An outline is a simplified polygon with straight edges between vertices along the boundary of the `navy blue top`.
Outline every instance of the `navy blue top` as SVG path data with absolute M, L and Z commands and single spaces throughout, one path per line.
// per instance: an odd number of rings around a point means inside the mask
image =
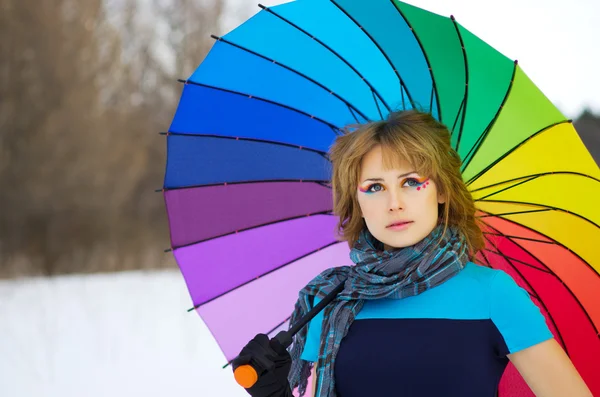
M 384 299 L 367 301 L 342 341 L 334 369 L 336 389 L 339 397 L 392 396 L 464 396 L 495 397 L 500 379 L 508 362 L 507 354 L 519 351 L 553 337 L 543 316 L 526 291 L 517 285 L 509 275 L 502 271 L 468 263 L 461 272 L 446 282 L 419 295 L 398 300 Z M 309 323 L 307 341 L 301 359 L 317 362 L 323 311 Z

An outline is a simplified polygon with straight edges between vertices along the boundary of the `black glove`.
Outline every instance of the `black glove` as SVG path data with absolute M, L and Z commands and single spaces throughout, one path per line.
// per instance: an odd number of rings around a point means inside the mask
M 245 389 L 252 397 L 292 397 L 292 393 L 287 379 L 291 368 L 291 357 L 287 350 L 276 339 L 270 340 L 266 334 L 257 334 L 241 351 L 238 357 L 232 361 L 232 367 L 234 371 L 240 366 L 246 364 L 250 364 L 256 369 L 258 376 L 258 380 L 252 387 Z

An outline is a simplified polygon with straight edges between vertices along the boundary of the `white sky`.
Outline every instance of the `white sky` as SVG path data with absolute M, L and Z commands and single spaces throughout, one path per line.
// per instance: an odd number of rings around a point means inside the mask
M 454 15 L 459 23 L 511 59 L 517 59 L 522 69 L 536 84 L 568 117 L 576 118 L 586 107 L 600 115 L 600 0 L 508 0 L 498 1 L 476 0 L 406 0 L 405 2 L 445 16 Z M 259 12 L 258 3 L 271 6 L 287 2 L 274 0 L 229 0 L 228 14 L 222 34 L 241 23 L 240 16 L 246 13 Z

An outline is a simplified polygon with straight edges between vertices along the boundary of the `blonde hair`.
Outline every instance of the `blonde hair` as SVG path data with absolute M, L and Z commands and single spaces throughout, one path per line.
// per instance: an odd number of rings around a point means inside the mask
M 411 164 L 420 175 L 429 177 L 436 183 L 438 191 L 445 197 L 445 203 L 439 205 L 438 223 L 444 225 L 444 235 L 449 225 L 455 226 L 464 235 L 471 259 L 485 244 L 482 231 L 483 224 L 475 217 L 476 209 L 472 196 L 462 178 L 460 169 L 461 160 L 458 154 L 451 146 L 451 136 L 446 126 L 437 121 L 431 114 L 415 110 L 392 112 L 386 120 L 347 126 L 343 135 L 337 137 L 329 152 L 329 158 L 332 164 L 333 213 L 340 217 L 336 228 L 339 241 L 347 241 L 351 249 L 357 240 L 360 232 L 366 225 L 362 217 L 356 194 L 360 176 L 362 158 L 377 145 L 381 145 L 384 167 L 388 169 L 394 168 L 403 159 Z

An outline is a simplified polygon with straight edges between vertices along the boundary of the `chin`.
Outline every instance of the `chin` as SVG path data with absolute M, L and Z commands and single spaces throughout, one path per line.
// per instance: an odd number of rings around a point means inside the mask
M 383 243 L 388 246 L 394 249 L 404 248 L 415 244 L 417 242 L 410 239 L 386 239 Z
M 414 245 L 417 241 L 413 242 L 407 242 L 391 243 L 393 244 L 385 243 L 392 248 L 394 248 L 398 249 L 403 248 Z
M 393 248 L 403 248 L 414 245 L 423 239 L 425 236 L 421 237 L 412 235 L 405 236 L 397 236 L 390 238 L 384 239 L 383 243 Z M 387 229 L 386 232 L 390 232 Z M 395 233 L 397 232 L 392 232 Z

